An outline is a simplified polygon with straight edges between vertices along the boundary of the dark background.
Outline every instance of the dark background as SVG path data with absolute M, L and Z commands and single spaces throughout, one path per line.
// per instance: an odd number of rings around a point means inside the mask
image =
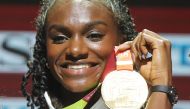
M 127 3 L 128 1 L 128 5 L 133 6 L 168 6 L 183 7 L 190 7 L 190 0 L 128 0 Z M 11 4 L 9 3 L 14 4 L 38 4 L 40 0 L 0 0 L 0 4 Z

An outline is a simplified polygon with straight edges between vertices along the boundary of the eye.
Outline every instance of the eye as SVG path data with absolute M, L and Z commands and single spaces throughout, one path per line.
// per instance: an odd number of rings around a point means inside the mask
M 87 37 L 90 41 L 95 42 L 101 41 L 104 35 L 103 33 L 99 32 L 93 32 L 95 31 L 91 32 L 87 35 Z
M 52 39 L 54 44 L 61 44 L 68 40 L 69 38 L 67 36 L 63 35 L 56 35 L 58 36 L 54 36 Z

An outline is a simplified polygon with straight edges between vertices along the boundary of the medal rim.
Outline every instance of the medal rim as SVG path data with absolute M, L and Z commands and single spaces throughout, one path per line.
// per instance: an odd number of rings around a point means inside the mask
M 144 93 L 146 97 L 141 99 L 145 99 L 144 100 L 137 103 L 140 103 L 135 106 L 138 106 L 140 108 L 145 102 L 148 96 L 148 86 L 145 79 L 137 72 L 135 71 L 121 70 L 117 71 L 119 70 L 115 70 L 111 72 L 107 75 L 102 83 L 101 91 L 102 97 L 105 103 L 109 108 L 114 109 L 118 107 L 112 107 L 108 105 L 110 104 L 106 102 L 108 101 L 104 98 L 107 98 L 104 96 L 109 96 L 113 95 L 108 93 L 110 93 L 110 88 L 106 88 L 105 90 L 105 87 L 109 87 L 104 85 L 108 85 L 113 82 L 113 80 L 116 81 L 114 80 L 120 81 L 120 80 L 115 79 L 119 77 L 118 73 L 119 74 L 123 77 L 121 78 L 124 78 L 123 75 L 127 77 L 125 78 L 130 78 L 126 76 L 129 75 L 131 75 L 132 73 L 133 77 L 136 77 L 140 79 L 138 80 L 140 80 L 138 84 L 141 83 L 139 84 L 144 84 L 145 87 L 142 89 L 144 89 Z M 113 78 L 114 75 L 118 75 L 116 76 Z M 109 76 L 112 76 L 112 79 L 110 79 L 111 77 Z M 117 102 L 119 101 L 114 101 Z M 127 79 L 126 81 L 128 81 Z M 118 87 L 117 89 L 119 89 Z M 108 83 L 109 81 L 109 84 Z

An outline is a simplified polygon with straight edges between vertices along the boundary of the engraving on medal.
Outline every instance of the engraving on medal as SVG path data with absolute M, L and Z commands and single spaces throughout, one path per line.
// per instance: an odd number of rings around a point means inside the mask
M 143 105 L 147 98 L 148 94 L 148 87 L 146 82 L 142 76 L 138 73 L 133 71 L 121 70 L 119 71 L 114 71 L 108 74 L 104 80 L 102 84 L 102 90 L 101 88 L 102 94 L 102 96 L 104 100 L 106 105 L 111 109 L 141 109 L 139 108 Z

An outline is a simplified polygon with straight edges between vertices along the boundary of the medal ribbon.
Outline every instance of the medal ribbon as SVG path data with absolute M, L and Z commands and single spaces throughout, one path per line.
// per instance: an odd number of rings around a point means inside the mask
M 127 50 L 123 52 L 119 52 L 118 54 L 117 49 L 118 48 L 115 48 L 116 58 L 116 70 L 126 70 L 133 71 L 133 65 L 132 56 L 130 50 Z
M 91 98 L 97 90 L 101 84 L 100 83 L 97 87 L 88 94 L 85 96 L 80 100 L 62 109 L 84 109 L 84 108 L 87 104 Z
M 118 50 L 116 46 L 115 48 L 108 59 L 104 72 L 102 75 L 101 81 L 103 81 L 106 75 L 111 72 L 115 70 L 126 70 L 133 71 L 133 65 L 132 56 L 130 50 L 127 50 L 122 52 L 118 52 Z

